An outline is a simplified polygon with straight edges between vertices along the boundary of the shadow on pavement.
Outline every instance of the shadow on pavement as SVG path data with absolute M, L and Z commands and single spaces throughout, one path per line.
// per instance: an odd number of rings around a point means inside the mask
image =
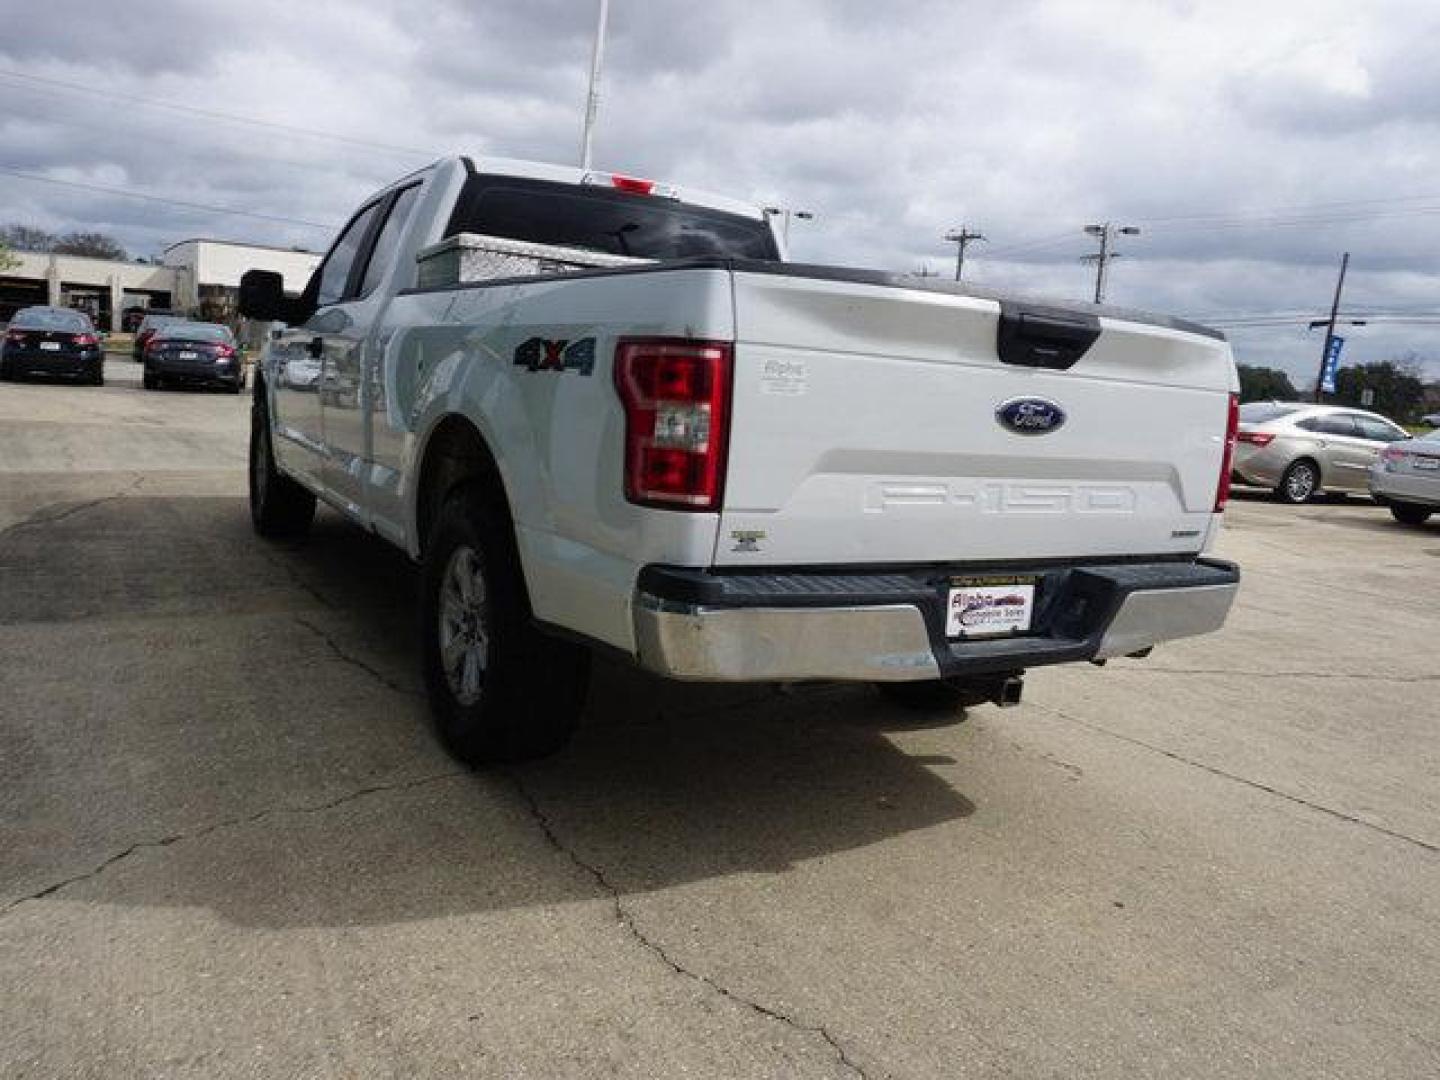
M 435 749 L 414 666 L 412 569 L 401 554 L 326 513 L 305 543 L 274 547 L 252 536 L 243 499 L 128 497 L 67 510 L 51 508 L 0 535 L 0 630 L 14 635 L 37 621 L 68 633 L 97 633 L 126 660 L 114 687 L 65 688 L 103 701 L 84 737 L 65 733 L 74 716 L 27 715 L 20 730 L 0 735 L 17 752 L 7 773 L 39 802 L 62 800 L 66 826 L 50 842 L 64 844 L 66 835 L 101 835 L 86 852 L 68 852 L 64 865 L 86 867 L 140 840 L 134 853 L 68 886 L 60 897 L 125 905 L 207 908 L 236 924 L 280 927 L 385 923 L 596 898 L 598 882 L 583 866 L 601 867 L 609 885 L 624 892 L 658 890 L 734 874 L 771 874 L 970 815 L 975 806 L 929 768 L 940 758 L 908 756 L 883 731 L 948 722 L 896 712 L 867 687 L 693 687 L 666 683 L 612 661 L 599 661 L 582 731 L 558 758 L 503 772 L 465 773 Z M 157 834 L 103 833 L 103 822 L 171 821 Z M 188 622 L 204 616 L 208 633 L 234 633 L 237 648 L 216 650 Z M 84 768 L 97 768 L 90 791 L 66 778 Z M 52 700 L 39 682 L 25 688 L 31 701 Z M 24 761 L 35 763 L 36 775 L 17 775 Z M 56 713 L 81 707 L 58 699 Z M 104 779 L 92 760 L 106 754 Z

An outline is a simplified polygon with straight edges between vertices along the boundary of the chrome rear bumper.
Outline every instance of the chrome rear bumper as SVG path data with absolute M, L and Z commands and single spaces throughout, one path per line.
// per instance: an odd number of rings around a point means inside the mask
M 667 570 L 643 576 L 634 614 L 638 660 L 647 670 L 686 681 L 772 681 L 811 680 L 909 681 L 1014 671 L 1055 663 L 1105 659 L 1137 652 L 1166 641 L 1212 632 L 1223 625 L 1238 589 L 1239 570 L 1230 564 L 1210 561 L 1097 567 L 1044 567 L 1034 571 L 1042 583 L 1031 636 L 953 642 L 943 636 L 943 588 L 930 583 L 949 579 L 947 570 L 882 575 L 788 574 L 730 578 L 701 571 Z

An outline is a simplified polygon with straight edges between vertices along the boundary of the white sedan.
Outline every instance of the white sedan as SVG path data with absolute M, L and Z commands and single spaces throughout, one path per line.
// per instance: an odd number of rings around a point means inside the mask
M 1388 506 L 1393 516 L 1403 524 L 1422 525 L 1434 512 L 1440 512 L 1440 430 L 1402 443 L 1395 443 L 1386 447 L 1370 471 L 1369 490 L 1376 500 Z

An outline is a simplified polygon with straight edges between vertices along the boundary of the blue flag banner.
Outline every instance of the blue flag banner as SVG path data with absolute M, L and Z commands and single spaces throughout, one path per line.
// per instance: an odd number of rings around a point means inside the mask
M 1325 393 L 1334 393 L 1336 389 L 1336 379 L 1341 353 L 1345 339 L 1338 335 L 1331 338 L 1326 352 L 1320 388 Z

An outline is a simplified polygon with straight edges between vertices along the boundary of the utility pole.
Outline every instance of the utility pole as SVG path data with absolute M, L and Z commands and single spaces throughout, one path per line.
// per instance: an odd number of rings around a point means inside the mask
M 1100 241 L 1100 249 L 1097 254 L 1082 256 L 1082 262 L 1094 262 L 1097 268 L 1094 301 L 1097 304 L 1103 303 L 1109 261 L 1120 257 L 1120 253 L 1113 250 L 1116 235 L 1138 236 L 1141 231 L 1137 226 L 1117 226 L 1109 222 L 1101 224 L 1087 225 L 1084 230 L 1087 234 L 1097 237 Z
M 590 78 L 584 121 L 581 157 L 581 169 L 591 168 L 592 156 L 593 131 L 598 111 L 599 99 L 599 86 L 608 13 L 609 0 L 599 0 L 598 24 L 592 50 Z
M 957 257 L 955 275 L 955 281 L 959 282 L 962 278 L 965 254 L 967 246 L 972 242 L 987 240 L 980 232 L 970 232 L 967 226 L 962 225 L 958 230 L 951 230 L 944 235 L 944 239 L 948 242 L 953 242 L 957 244 Z
M 1327 328 L 1322 351 L 1314 398 L 1317 404 L 1323 401 L 1323 385 L 1328 356 L 1335 336 L 1335 329 L 1346 273 L 1348 268 L 1349 252 L 1344 252 L 1328 320 L 1316 320 L 1309 325 L 1313 328 L 1323 325 Z
M 812 211 L 771 206 L 763 207 L 763 213 L 768 217 L 780 216 L 782 220 L 782 240 L 788 256 L 790 224 L 792 217 L 798 220 L 807 221 L 814 220 L 816 215 Z

